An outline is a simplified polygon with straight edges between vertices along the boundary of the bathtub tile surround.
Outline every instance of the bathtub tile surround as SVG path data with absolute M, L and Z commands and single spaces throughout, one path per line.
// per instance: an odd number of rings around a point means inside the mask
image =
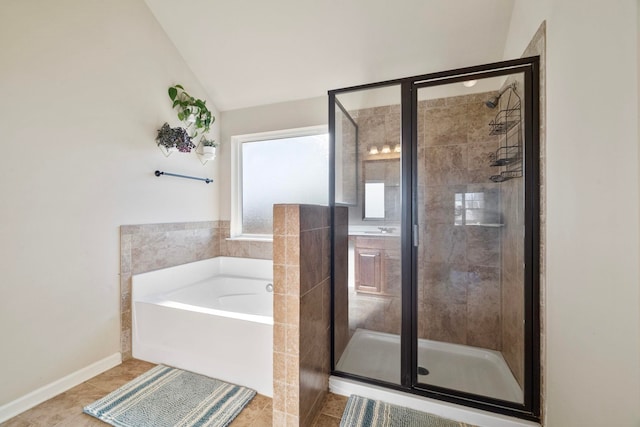
M 121 351 L 124 360 L 131 358 L 131 279 L 132 275 L 218 256 L 220 251 L 220 225 L 218 221 L 199 222 L 131 225 L 124 225 L 120 227 L 121 254 L 120 271 L 121 303 Z
M 222 256 L 261 259 L 273 259 L 272 243 L 268 241 L 230 240 L 230 221 L 222 221 L 217 221 L 218 225 L 220 251 L 218 255 Z
M 274 240 L 273 244 L 274 266 L 274 370 L 273 426 L 306 426 L 311 424 L 318 414 L 328 389 L 330 334 L 330 220 L 328 207 L 305 205 L 274 205 Z
M 130 225 L 121 225 L 120 230 L 120 251 L 121 255 L 120 266 L 121 308 L 121 352 L 124 360 L 131 358 L 131 275 L 137 274 L 220 256 L 265 259 L 272 259 L 272 246 L 270 242 L 241 241 L 230 241 L 230 221 L 204 221 L 197 222 Z

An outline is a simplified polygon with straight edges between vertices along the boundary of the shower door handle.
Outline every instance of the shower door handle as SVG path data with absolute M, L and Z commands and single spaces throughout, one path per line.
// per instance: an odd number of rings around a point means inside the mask
M 418 226 L 419 225 L 415 224 L 413 226 L 413 245 L 414 247 L 418 247 L 419 243 L 419 239 Z

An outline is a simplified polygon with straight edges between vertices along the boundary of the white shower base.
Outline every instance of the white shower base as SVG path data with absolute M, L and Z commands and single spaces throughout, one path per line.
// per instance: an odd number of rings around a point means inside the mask
M 523 393 L 501 354 L 495 351 L 467 346 L 420 339 L 418 345 L 418 365 L 429 370 L 429 375 L 418 375 L 418 382 L 514 402 L 523 402 Z M 397 335 L 358 329 L 352 337 L 336 366 L 336 370 L 398 384 L 400 383 L 400 337 Z

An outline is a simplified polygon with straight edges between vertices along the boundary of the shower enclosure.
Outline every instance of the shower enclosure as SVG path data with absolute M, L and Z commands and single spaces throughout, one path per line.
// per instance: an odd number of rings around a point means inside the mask
M 332 362 L 333 374 L 416 394 L 534 420 L 539 417 L 539 283 L 538 108 L 538 58 L 516 60 L 329 91 L 329 124 L 333 150 L 332 184 L 333 228 Z

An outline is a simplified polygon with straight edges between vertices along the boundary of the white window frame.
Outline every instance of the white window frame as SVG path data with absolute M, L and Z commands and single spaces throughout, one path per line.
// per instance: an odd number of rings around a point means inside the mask
M 231 138 L 231 209 L 230 240 L 241 240 L 272 241 L 274 237 L 270 234 L 252 234 L 242 233 L 242 222 L 243 202 L 242 192 L 243 188 L 242 181 L 242 144 L 249 142 L 310 136 L 328 134 L 328 127 L 325 125 L 314 126 L 257 133 L 233 136 Z

